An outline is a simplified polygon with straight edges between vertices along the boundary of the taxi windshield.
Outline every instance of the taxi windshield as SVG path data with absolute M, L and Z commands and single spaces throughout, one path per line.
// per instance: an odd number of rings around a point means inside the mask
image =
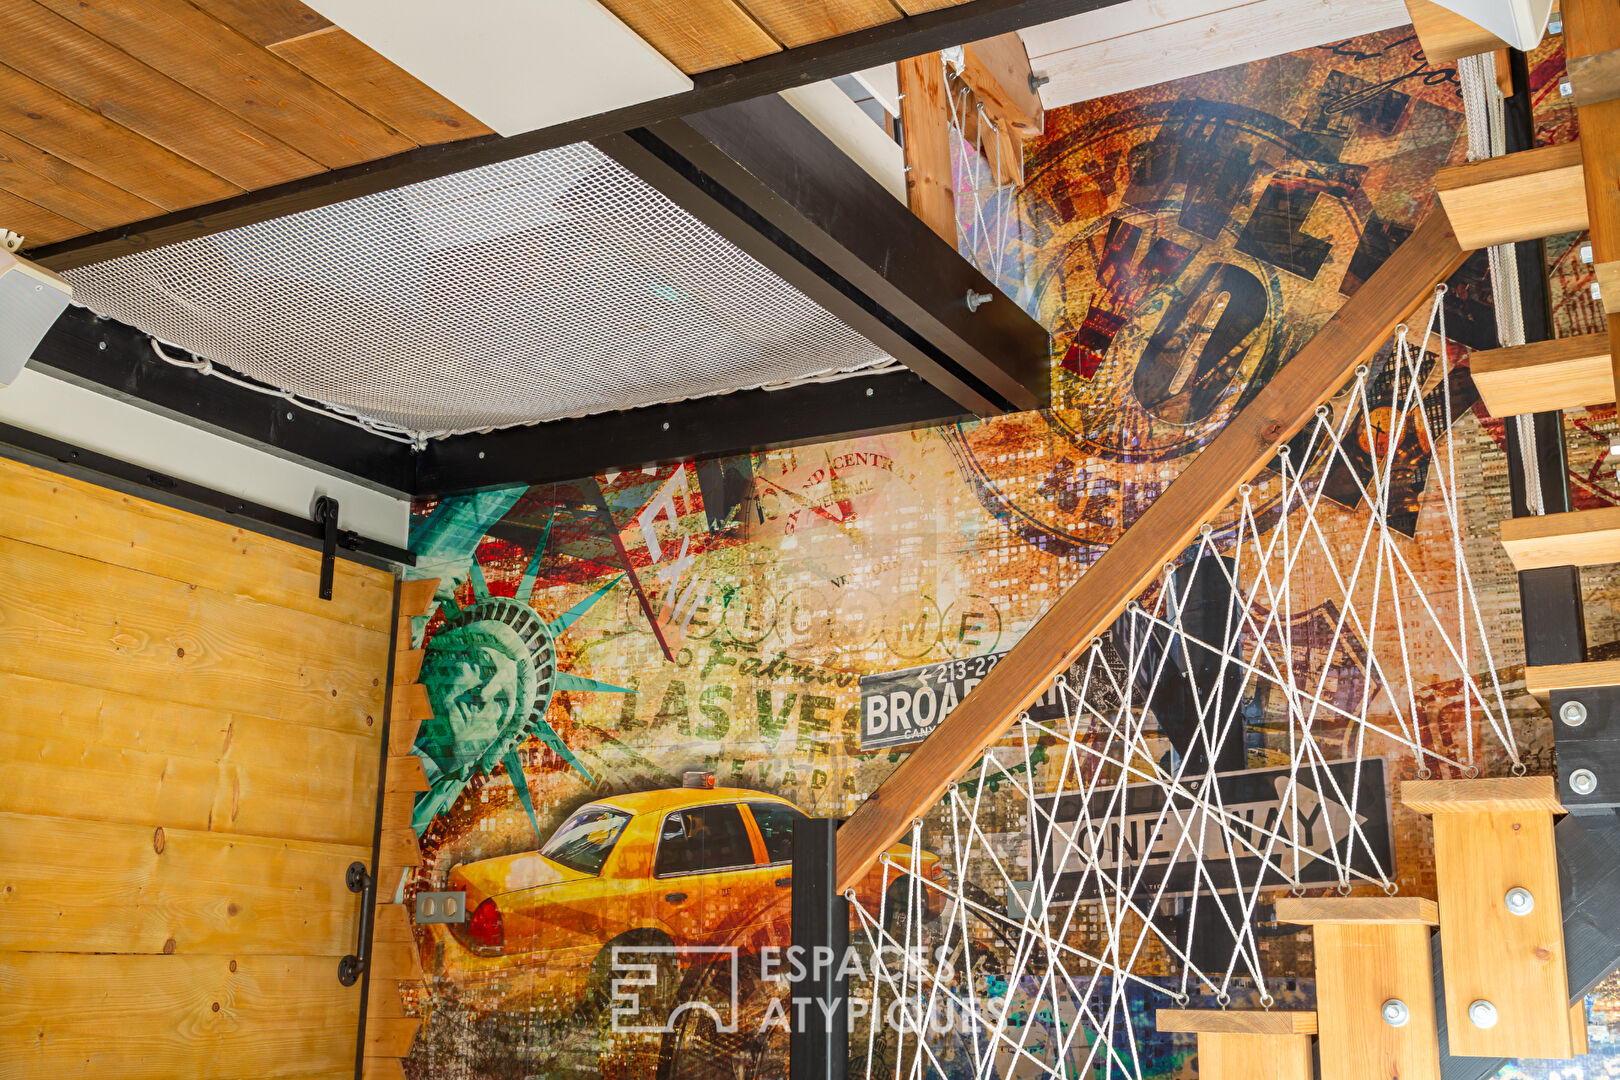
M 630 817 L 627 813 L 602 807 L 586 807 L 555 831 L 540 852 L 542 856 L 570 869 L 594 875 L 599 874 Z

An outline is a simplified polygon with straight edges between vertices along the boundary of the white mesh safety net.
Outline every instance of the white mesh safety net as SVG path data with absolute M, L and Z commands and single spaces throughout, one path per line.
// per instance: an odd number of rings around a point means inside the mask
M 577 144 L 69 271 L 77 300 L 96 312 L 129 323 L 199 360 L 411 435 L 428 437 L 543 421 L 896 366 L 884 352 L 593 146 Z
M 1383 769 L 1399 761 L 1406 777 L 1526 771 L 1467 561 L 1440 294 L 1420 345 L 1401 328 L 1392 354 L 1356 377 L 1274 461 L 1281 500 L 1263 500 L 1248 486 L 1198 540 L 1054 686 L 1061 716 L 1038 720 L 1026 715 L 949 789 L 942 806 L 880 861 L 884 888 L 876 908 L 849 892 L 868 963 L 851 984 L 852 1074 L 872 1078 L 1139 1077 L 1166 1072 L 1166 1039 L 1156 1036 L 1153 1013 L 1162 1007 L 1274 1007 L 1283 980 L 1268 974 L 1257 912 L 1266 898 L 1309 890 L 1397 892 Z M 1391 525 L 1391 494 L 1403 484 L 1398 446 L 1412 434 L 1431 451 L 1425 507 L 1450 566 L 1414 568 L 1412 539 Z M 1359 536 L 1323 528 L 1325 478 L 1338 470 L 1355 480 L 1365 507 Z M 1254 723 L 1269 726 L 1268 745 L 1287 747 L 1285 765 L 1246 768 L 1243 730 Z M 1439 653 L 1464 676 L 1438 699 L 1419 657 Z M 1296 618 L 1297 592 L 1328 599 L 1308 626 Z

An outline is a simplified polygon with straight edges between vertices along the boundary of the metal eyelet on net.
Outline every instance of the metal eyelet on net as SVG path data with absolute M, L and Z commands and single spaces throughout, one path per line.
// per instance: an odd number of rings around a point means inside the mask
M 1426 766 L 1419 768 L 1416 776 L 1420 779 L 1427 779 L 1431 778 L 1433 774 L 1431 769 Z
M 1331 410 L 1324 404 L 1317 406 L 1314 414 L 1321 419 L 1329 419 L 1331 416 Z
M 1352 891 L 1352 887 L 1347 883 L 1341 883 L 1336 886 L 1337 893 L 1342 896 L 1348 896 Z
M 1465 776 L 1470 779 L 1477 778 L 1480 774 L 1480 770 L 1475 766 L 1470 765 L 1465 768 Z
M 1399 886 L 1397 882 L 1393 881 L 1389 881 L 1384 884 L 1384 890 L 1387 896 L 1394 896 L 1398 894 L 1399 890 Z
M 1356 368 L 1355 373 L 1357 380 L 1365 380 L 1369 373 L 1369 368 L 1365 365 L 1361 365 Z
M 1219 992 L 1216 999 L 1218 1004 L 1224 1009 L 1231 1003 L 1231 998 L 1229 993 L 1223 990 Z
M 1263 1008 L 1270 1009 L 1275 1003 L 1276 999 L 1268 993 L 1262 992 L 1260 999 Z
M 1515 762 L 1510 770 L 1514 776 L 1525 776 L 1528 770 L 1526 765 L 1522 762 Z
M 855 890 L 851 888 L 852 889 L 846 889 L 844 895 L 846 900 L 852 902 L 856 901 L 856 895 Z

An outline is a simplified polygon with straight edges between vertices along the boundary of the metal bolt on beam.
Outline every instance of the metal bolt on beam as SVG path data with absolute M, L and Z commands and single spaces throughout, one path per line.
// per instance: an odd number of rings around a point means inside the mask
M 1480 999 L 1471 1003 L 1468 1009 L 1468 1015 L 1471 1022 L 1477 1027 L 1483 1029 L 1488 1029 L 1495 1026 L 1498 1021 L 1498 1013 L 1496 1007 L 1488 1000 Z
M 1533 895 L 1528 890 L 1521 887 L 1514 887 L 1507 892 L 1504 899 L 1505 906 L 1510 913 L 1519 916 L 1526 916 L 1534 909 L 1535 903 Z
M 1571 790 L 1580 795 L 1590 795 L 1596 790 L 1597 784 L 1596 776 L 1591 770 L 1582 768 L 1577 770 L 1570 775 L 1569 780 Z
M 1384 1020 L 1389 1026 L 1398 1028 L 1403 1026 L 1410 1020 L 1410 1011 L 1408 1006 L 1402 1001 L 1398 999 L 1388 999 L 1381 1007 L 1381 1013 Z
M 1560 709 L 1559 715 L 1564 724 L 1571 727 L 1578 727 L 1585 723 L 1588 716 L 1587 709 L 1583 702 L 1576 700 L 1571 700 L 1564 703 Z

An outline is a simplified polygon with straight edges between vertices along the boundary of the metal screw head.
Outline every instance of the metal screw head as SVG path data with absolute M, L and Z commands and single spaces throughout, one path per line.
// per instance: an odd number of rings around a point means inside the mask
M 866 396 L 870 397 L 874 395 L 874 388 L 868 387 L 865 392 Z
M 1560 718 L 1566 726 L 1576 727 L 1580 726 L 1586 721 L 1588 714 L 1585 704 L 1577 699 L 1564 702 L 1559 711 Z
M 1570 774 L 1569 781 L 1571 790 L 1580 795 L 1588 795 L 1593 793 L 1597 786 L 1597 779 L 1594 773 L 1588 769 L 1579 769 Z
M 107 348 L 107 344 L 104 340 L 98 343 L 98 351 L 105 351 Z
M 1534 908 L 1535 901 L 1533 895 L 1528 890 L 1521 887 L 1514 887 L 1505 894 L 1504 903 L 1509 912 L 1518 916 L 1528 915 Z
M 1397 1028 L 1405 1025 L 1410 1020 L 1410 1012 L 1408 1006 L 1402 1001 L 1398 999 L 1389 999 L 1382 1004 L 1381 1013 L 1384 1020 L 1388 1025 Z
M 970 312 L 975 312 L 984 304 L 990 302 L 993 298 L 993 294 L 987 293 L 979 293 L 969 288 L 966 295 L 966 305 Z
M 1468 1015 L 1471 1022 L 1478 1028 L 1487 1029 L 1495 1026 L 1498 1020 L 1498 1013 L 1496 1007 L 1489 1001 L 1481 999 L 1471 1003 L 1468 1008 Z

